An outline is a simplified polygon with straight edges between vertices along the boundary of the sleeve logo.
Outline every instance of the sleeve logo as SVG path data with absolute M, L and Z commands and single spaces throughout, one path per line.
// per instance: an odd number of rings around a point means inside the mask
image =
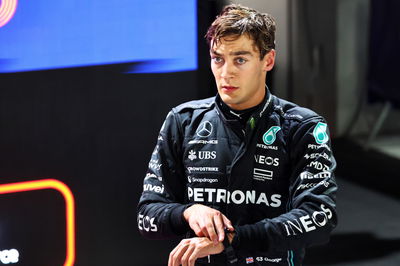
M 317 144 L 325 144 L 327 141 L 328 143 L 329 138 L 328 134 L 326 132 L 327 128 L 327 124 L 325 123 L 319 122 L 315 127 L 313 133 L 313 135 Z
M 263 141 L 266 145 L 270 145 L 273 144 L 276 139 L 276 133 L 282 129 L 278 126 L 273 126 L 265 133 L 264 133 L 263 137 Z

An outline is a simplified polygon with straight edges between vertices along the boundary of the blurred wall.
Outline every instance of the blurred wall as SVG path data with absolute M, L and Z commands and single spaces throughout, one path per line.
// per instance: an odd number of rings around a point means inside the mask
M 277 59 L 274 71 L 273 92 L 277 95 L 314 110 L 322 115 L 328 120 L 332 132 L 335 137 L 346 135 L 356 136 L 367 135 L 370 131 L 382 109 L 382 104 L 370 105 L 366 103 L 366 73 L 368 65 L 369 22 L 370 16 L 370 0 L 334 0 L 330 1 L 308 0 L 236 0 L 232 2 L 249 6 L 273 15 L 277 21 Z M 399 110 L 392 110 L 383 126 L 381 132 L 398 132 L 400 128 L 400 123 L 391 123 L 387 121 L 400 119 Z
M 270 0 L 237 0 L 232 2 L 238 3 L 252 7 L 262 12 L 270 13 L 275 17 L 277 24 L 276 43 L 277 59 L 274 71 L 274 76 L 272 90 L 277 96 L 293 101 L 297 104 L 311 108 L 325 116 L 332 125 L 336 122 L 335 111 L 336 98 L 335 93 L 336 86 L 335 75 L 335 32 L 335 1 L 316 1 Z M 326 104 L 330 102 L 335 104 Z

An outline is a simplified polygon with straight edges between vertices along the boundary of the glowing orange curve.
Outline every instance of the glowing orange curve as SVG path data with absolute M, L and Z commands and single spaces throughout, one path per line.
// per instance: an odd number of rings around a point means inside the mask
M 0 11 L 0 27 L 1 27 L 7 24 L 15 14 L 17 8 L 17 4 L 18 0 L 1 0 Z
M 54 189 L 60 192 L 63 196 L 65 200 L 66 214 L 66 244 L 67 248 L 66 253 L 66 259 L 63 266 L 73 266 L 75 259 L 75 207 L 74 198 L 72 193 L 70 189 L 63 183 L 57 180 L 53 179 L 45 179 L 41 180 L 3 184 L 0 186 L 0 194 L 4 194 L 11 193 L 28 191 L 37 190 L 50 189 Z

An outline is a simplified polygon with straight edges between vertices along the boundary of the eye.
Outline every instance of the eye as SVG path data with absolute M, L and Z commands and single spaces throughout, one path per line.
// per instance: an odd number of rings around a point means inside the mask
M 214 63 L 218 64 L 223 62 L 223 59 L 220 57 L 213 57 L 212 59 Z
M 247 62 L 247 60 L 243 58 L 239 57 L 241 58 L 236 58 L 235 60 L 237 64 L 241 65 Z

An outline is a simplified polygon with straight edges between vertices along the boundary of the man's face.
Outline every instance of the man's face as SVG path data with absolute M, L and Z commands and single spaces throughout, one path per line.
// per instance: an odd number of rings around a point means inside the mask
M 255 106 L 261 103 L 265 95 L 265 84 L 266 72 L 273 68 L 276 51 L 272 50 L 260 60 L 260 54 L 257 47 L 254 45 L 254 41 L 245 34 L 236 39 L 229 36 L 221 39 L 219 43 L 212 42 L 210 51 L 211 59 L 211 68 L 216 81 L 218 92 L 222 100 L 230 107 L 235 110 L 244 110 Z

